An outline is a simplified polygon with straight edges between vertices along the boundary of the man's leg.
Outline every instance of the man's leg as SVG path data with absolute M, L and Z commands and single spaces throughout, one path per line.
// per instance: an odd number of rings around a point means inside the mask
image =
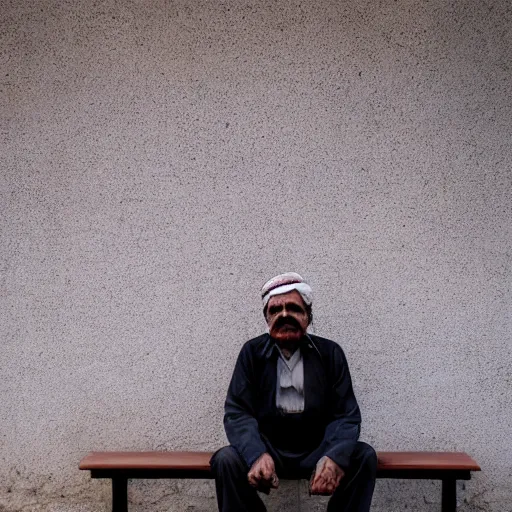
M 248 469 L 245 463 L 236 450 L 230 445 L 219 450 L 215 453 L 210 461 L 212 472 L 215 478 L 218 507 L 220 512 L 264 512 L 266 509 L 256 490 L 250 486 L 247 479 Z
M 327 512 L 369 512 L 370 508 L 375 484 L 377 464 L 377 457 L 374 449 L 369 445 L 362 442 L 358 442 L 350 460 L 350 465 L 338 487 L 329 501 Z

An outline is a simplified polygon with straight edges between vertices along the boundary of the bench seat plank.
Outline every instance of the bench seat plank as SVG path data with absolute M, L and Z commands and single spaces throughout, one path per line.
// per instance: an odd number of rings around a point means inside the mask
M 378 452 L 378 470 L 384 472 L 387 470 L 430 470 L 434 471 L 438 470 L 443 471 L 480 471 L 481 469 L 477 463 L 468 455 L 462 452 Z
M 191 471 L 199 473 L 210 473 L 209 461 L 213 452 L 92 452 L 81 461 L 79 468 L 83 470 L 156 470 Z M 382 475 L 389 471 L 481 471 L 479 466 L 467 453 L 457 452 L 378 452 L 378 471 Z
M 190 470 L 200 472 L 210 472 L 210 466 L 209 462 L 213 452 L 92 452 L 81 461 L 79 468 L 82 470 L 128 470 L 134 469 L 141 470 Z

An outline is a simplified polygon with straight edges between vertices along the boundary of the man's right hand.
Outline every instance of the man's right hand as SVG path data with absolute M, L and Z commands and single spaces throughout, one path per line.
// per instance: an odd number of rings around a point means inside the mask
M 253 464 L 248 474 L 248 478 L 249 484 L 265 494 L 268 494 L 272 488 L 277 489 L 279 485 L 279 481 L 275 469 L 275 465 L 273 459 L 268 453 L 264 453 Z

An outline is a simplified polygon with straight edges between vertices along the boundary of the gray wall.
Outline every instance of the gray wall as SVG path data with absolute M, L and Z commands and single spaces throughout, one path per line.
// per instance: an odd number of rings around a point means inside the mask
M 363 437 L 379 450 L 467 450 L 484 470 L 461 489 L 461 511 L 512 511 L 511 312 L 512 188 L 511 10 L 508 2 L 379 1 L 103 1 L 1 1 L 0 85 L 1 89 L 1 307 L 0 510 L 89 511 L 108 510 L 109 485 L 77 472 L 78 461 L 90 450 L 214 449 L 226 443 L 222 423 L 223 398 L 241 343 L 265 330 L 258 294 L 261 283 L 279 271 L 294 270 L 303 274 L 315 289 L 315 332 L 340 342 L 347 353 L 364 418 Z M 188 510 L 209 511 L 215 507 L 212 482 L 136 482 L 131 488 L 132 511 Z M 439 511 L 439 483 L 381 482 L 377 484 L 374 511 Z M 282 510 L 320 510 L 322 499 L 308 500 L 305 483 L 288 483 L 272 502 Z

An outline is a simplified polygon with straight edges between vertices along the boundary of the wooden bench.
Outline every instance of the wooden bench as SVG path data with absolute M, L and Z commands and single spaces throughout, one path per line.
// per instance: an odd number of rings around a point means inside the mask
M 90 471 L 92 478 L 106 478 L 112 480 L 112 512 L 128 512 L 128 500 L 127 491 L 128 479 L 212 479 L 209 462 L 212 453 L 206 452 L 92 452 L 80 462 L 79 469 Z M 470 480 L 472 471 L 481 471 L 478 465 L 468 454 L 457 452 L 378 452 L 377 478 L 442 480 L 442 512 L 456 512 L 456 480 Z

